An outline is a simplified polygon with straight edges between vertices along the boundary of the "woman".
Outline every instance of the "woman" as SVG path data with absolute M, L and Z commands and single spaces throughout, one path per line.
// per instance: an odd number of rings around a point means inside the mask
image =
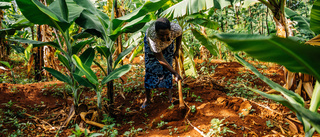
M 151 90 L 154 88 L 167 88 L 169 91 L 169 97 L 170 103 L 172 100 L 172 73 L 175 77 L 175 81 L 181 80 L 181 76 L 172 68 L 172 63 L 174 56 L 178 56 L 179 53 L 178 50 L 181 44 L 182 34 L 182 30 L 180 26 L 175 23 L 171 23 L 168 19 L 164 18 L 160 18 L 153 22 L 147 30 L 146 35 L 144 38 L 145 58 L 145 68 L 146 66 L 145 75 L 145 83 L 146 97 L 144 102 L 141 107 L 143 109 L 151 103 Z

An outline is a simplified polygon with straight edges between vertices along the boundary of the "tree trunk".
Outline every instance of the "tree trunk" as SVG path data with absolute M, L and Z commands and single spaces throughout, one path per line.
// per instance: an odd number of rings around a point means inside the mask
M 35 56 L 34 60 L 35 58 L 34 66 L 35 76 L 35 80 L 40 81 L 42 80 L 43 73 L 42 72 L 42 67 L 44 66 L 43 53 L 43 47 L 36 47 L 35 50 Z M 41 29 L 43 25 L 38 25 L 37 28 L 37 41 L 42 41 L 42 37 L 41 33 L 42 29 Z
M 10 54 L 10 48 L 8 44 L 4 41 L 5 35 L 4 36 L 0 36 L 0 60 L 3 61 L 8 61 L 8 58 Z M 4 29 L 2 27 L 2 22 L 4 14 L 3 10 L 0 9 L 0 29 Z
M 58 70 L 58 64 L 55 60 L 54 56 L 55 50 L 56 52 L 55 48 L 54 48 L 50 46 L 44 46 L 43 49 L 44 54 L 43 58 L 44 62 L 44 67 L 47 67 L 52 68 L 56 70 Z M 42 25 L 42 41 L 45 42 L 53 41 L 54 37 L 52 34 L 53 31 L 52 28 L 47 25 Z M 47 77 L 51 77 L 50 73 L 49 73 L 46 71 L 44 71 L 44 75 Z
M 107 101 L 109 114 L 112 115 L 113 115 L 114 106 L 113 102 L 114 104 L 114 95 L 113 84 L 113 80 L 111 80 L 111 81 L 107 83 L 107 95 L 108 99 Z M 110 64 L 107 68 L 108 76 L 112 71 L 112 67 L 113 61 L 112 56 L 111 54 L 107 60 L 108 63 L 106 64 Z
M 122 48 L 122 37 L 123 36 L 119 35 L 116 41 L 117 48 L 116 52 L 116 56 L 117 56 L 121 53 L 123 49 Z M 117 18 L 121 17 L 121 11 L 120 10 L 122 9 L 118 8 L 117 3 L 117 1 L 115 0 L 114 9 L 116 13 L 115 14 L 115 18 Z M 121 62 L 121 66 L 123 63 L 124 62 Z M 116 67 L 115 65 L 114 67 Z
M 37 81 L 41 81 L 43 77 L 43 76 L 50 77 L 51 75 L 42 68 L 44 67 L 48 67 L 57 70 L 57 66 L 58 66 L 54 59 L 54 54 L 55 50 L 53 47 L 47 46 L 42 46 L 44 47 L 39 47 L 35 48 L 35 55 L 34 60 L 35 58 L 35 64 L 34 68 L 35 72 L 36 73 L 35 78 Z M 51 41 L 55 38 L 54 37 L 52 34 L 53 31 L 52 28 L 47 25 L 41 25 L 37 26 L 37 39 L 38 41 L 47 42 Z M 40 1 L 46 5 L 47 5 L 46 2 L 47 1 Z

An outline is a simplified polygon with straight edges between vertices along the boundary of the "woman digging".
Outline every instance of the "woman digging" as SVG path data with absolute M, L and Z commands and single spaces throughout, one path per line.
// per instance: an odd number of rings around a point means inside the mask
M 179 49 L 181 44 L 182 36 L 182 29 L 178 24 L 170 22 L 167 18 L 159 18 L 153 23 L 149 27 L 146 32 L 146 36 L 144 38 L 145 60 L 145 85 L 146 95 L 145 100 L 141 107 L 143 109 L 147 107 L 151 102 L 151 90 L 155 88 L 166 88 L 169 92 L 169 101 L 172 102 L 172 75 L 174 75 L 176 81 L 181 80 L 181 76 L 173 69 L 172 64 L 174 56 L 179 56 Z

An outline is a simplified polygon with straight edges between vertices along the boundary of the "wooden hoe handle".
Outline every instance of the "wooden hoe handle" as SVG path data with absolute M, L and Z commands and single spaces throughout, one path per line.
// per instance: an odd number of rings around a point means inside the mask
M 181 108 L 185 107 L 183 98 L 182 89 L 182 80 L 178 80 L 178 86 L 179 100 L 180 105 L 178 106 Z M 180 60 L 179 59 L 181 58 L 175 57 L 176 70 L 180 76 L 181 73 L 180 68 Z

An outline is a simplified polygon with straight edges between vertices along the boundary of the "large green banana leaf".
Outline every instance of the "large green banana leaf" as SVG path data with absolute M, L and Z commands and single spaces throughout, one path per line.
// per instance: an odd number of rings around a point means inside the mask
M 48 7 L 47 7 L 37 0 L 16 0 L 17 4 L 19 7 L 22 13 L 29 21 L 33 23 L 43 25 L 41 24 L 46 24 L 53 27 L 57 27 L 59 26 L 63 31 L 67 30 L 70 26 L 72 22 L 73 21 L 78 17 L 83 9 L 79 6 L 78 6 L 71 0 L 66 0 L 68 1 L 62 0 L 57 0 L 50 4 L 53 5 Z M 55 21 L 59 25 L 57 26 L 56 26 Z M 72 9 L 73 10 L 68 10 L 68 9 Z
M 318 112 L 317 111 L 320 105 L 320 86 L 319 81 L 317 81 L 314 87 L 314 89 L 311 100 L 310 105 L 309 111 L 310 110 L 314 112 Z
M 212 43 L 208 38 L 209 37 L 207 37 L 197 30 L 196 29 L 192 29 L 192 32 L 196 39 L 200 41 L 201 45 L 205 46 L 209 51 L 212 55 L 217 56 L 218 54 L 218 50 L 217 46 Z
M 285 8 L 285 12 L 288 18 L 289 18 L 293 21 L 295 21 L 299 24 L 295 25 L 299 27 L 297 28 L 300 28 L 299 32 L 302 33 L 313 33 L 313 32 L 310 28 L 310 19 L 307 18 L 300 15 L 296 12 L 288 8 Z
M 108 48 L 105 46 L 97 46 L 95 47 L 98 52 L 99 53 L 106 58 L 110 57 L 108 56 L 111 55 L 111 53 L 109 49 L 110 48 Z
M 44 42 L 31 40 L 23 38 L 13 38 L 15 39 L 10 39 L 8 40 L 17 42 L 21 43 L 24 43 L 33 44 L 33 47 L 38 47 L 42 46 L 49 45 L 64 53 L 65 54 L 67 54 L 65 51 L 60 48 L 59 44 L 58 44 L 54 42 Z
M 80 56 L 81 57 L 79 57 L 84 66 L 86 66 L 90 67 L 92 65 L 95 55 L 95 50 L 93 48 L 89 48 L 85 50 Z M 78 69 L 76 69 L 74 73 L 79 75 L 80 76 L 85 75 Z
M 228 44 L 228 47 L 233 51 L 242 51 L 246 52 L 249 56 L 253 57 L 261 61 L 274 62 L 278 64 L 283 65 L 289 70 L 293 72 L 300 72 L 310 74 L 314 76 L 318 80 L 320 80 L 320 63 L 317 63 L 320 56 L 320 47 L 318 46 L 305 45 L 291 39 L 280 38 L 275 36 L 266 36 L 243 34 L 218 34 L 211 37 L 212 38 L 217 38 L 222 41 Z
M 115 40 L 121 33 L 133 33 L 139 30 L 144 27 L 145 24 L 151 20 L 150 14 L 149 16 L 147 13 L 147 15 L 139 17 L 138 18 L 133 20 L 129 22 L 125 25 L 122 27 L 118 27 L 115 31 L 114 29 L 113 33 L 109 36 L 111 40 Z
M 310 26 L 311 30 L 315 32 L 316 34 L 320 34 L 320 24 L 319 26 L 320 22 L 320 0 L 316 0 L 318 1 L 314 2 L 311 12 Z
M 112 80 L 119 78 L 125 74 L 131 69 L 131 65 L 126 64 L 128 65 L 124 65 L 114 70 L 107 76 L 101 81 L 102 86 L 103 85 Z
M 115 61 L 113 66 L 116 67 L 123 59 L 125 57 L 131 52 L 134 47 L 132 46 L 128 48 L 119 54 L 116 60 L 117 61 Z
M 105 37 L 109 37 L 114 41 L 117 37 L 119 35 L 122 33 L 129 33 L 134 32 L 142 28 L 145 24 L 151 20 L 151 18 L 147 13 L 157 10 L 168 0 L 160 0 L 148 1 L 142 6 L 130 13 L 126 15 L 112 20 L 112 32 L 108 32 L 107 30 L 110 26 L 107 25 L 110 24 L 109 17 L 107 20 L 107 14 L 104 13 L 100 11 L 95 8 L 94 7 L 90 1 L 86 0 L 75 0 L 75 2 L 84 8 L 85 8 L 84 12 L 81 13 L 81 15 L 76 21 L 77 24 L 86 29 L 94 29 L 101 33 L 102 34 L 98 34 L 101 35 Z M 128 22 L 129 23 L 122 27 L 122 24 L 126 22 Z
M 95 73 L 91 70 L 90 66 L 88 66 L 84 65 L 84 64 L 78 56 L 74 55 L 73 54 L 72 59 L 73 63 L 77 66 L 78 70 L 79 68 L 80 70 L 92 84 L 97 85 L 99 85 L 98 79 Z
M 161 16 L 164 16 L 171 19 L 176 18 L 177 18 L 198 13 L 201 11 L 210 9 L 211 8 L 223 9 L 225 7 L 232 4 L 230 1 L 226 0 L 184 0 L 172 6 L 161 13 Z
M 0 9 L 6 9 L 11 8 L 11 4 L 10 1 L 12 0 L 5 2 L 1 1 L 0 4 Z
M 155 11 L 161 8 L 168 0 L 148 0 L 142 6 L 128 14 L 124 16 L 117 18 L 112 21 L 113 26 L 113 30 L 118 29 L 116 28 L 121 27 L 122 24 L 126 22 L 130 22 L 142 16 L 145 16 L 147 13 Z
M 58 54 L 58 57 L 59 61 L 63 63 L 65 67 L 70 71 L 68 72 L 71 72 L 71 68 L 68 60 L 65 56 L 66 55 Z
M 318 131 L 316 132 L 320 132 L 320 114 L 315 111 L 319 108 L 314 109 L 314 111 L 304 108 L 304 101 L 301 96 L 293 92 L 286 89 L 280 85 L 272 81 L 266 77 L 261 74 L 257 69 L 243 59 L 237 55 L 236 54 L 236 59 L 243 65 L 251 70 L 257 76 L 271 87 L 276 90 L 282 93 L 285 97 L 284 99 L 281 95 L 274 95 L 265 93 L 256 89 L 249 88 L 249 89 L 262 95 L 268 98 L 278 102 L 284 105 L 294 111 L 299 117 L 303 117 L 299 119 L 303 124 L 305 122 L 301 120 L 303 119 L 307 121 Z M 317 107 L 319 103 L 319 101 L 320 103 L 319 98 L 314 98 L 312 99 L 318 101 L 317 103 L 314 103 Z M 315 91 L 314 93 L 319 93 L 319 91 Z
M 0 36 L 3 37 L 6 35 L 15 35 L 13 34 L 17 31 L 15 30 L 21 30 L 23 28 L 30 27 L 34 25 L 33 23 L 32 23 L 24 17 L 21 15 L 22 16 L 17 15 L 19 16 L 17 21 L 12 24 L 10 24 L 9 23 L 8 28 L 4 29 L 0 29 Z
M 203 18 L 191 18 L 193 19 L 189 19 L 187 22 L 194 24 L 196 24 L 207 28 L 214 29 L 216 30 L 219 26 L 219 25 L 218 23 L 213 21 L 209 19 Z
M 67 76 L 58 71 L 51 68 L 44 67 L 44 69 L 54 76 L 56 78 L 61 81 L 68 83 L 70 86 L 72 82 L 70 78 L 70 77 Z
M 83 40 L 79 42 L 78 42 L 73 46 L 72 47 L 72 54 L 76 54 L 80 52 L 82 48 L 83 49 L 87 44 L 90 44 L 94 39 L 95 38 L 90 38 L 92 39 Z
M 73 22 L 77 18 L 81 15 L 79 14 L 85 9 L 80 6 L 79 6 L 72 0 L 55 0 L 54 2 L 50 4 L 48 8 L 55 12 L 57 15 L 61 15 L 65 21 L 66 20 L 69 23 Z
M 96 90 L 97 90 L 97 86 L 92 84 L 89 80 L 80 76 L 76 74 L 73 74 L 74 77 L 77 82 L 81 85 L 82 85 L 86 87 L 90 87 Z

